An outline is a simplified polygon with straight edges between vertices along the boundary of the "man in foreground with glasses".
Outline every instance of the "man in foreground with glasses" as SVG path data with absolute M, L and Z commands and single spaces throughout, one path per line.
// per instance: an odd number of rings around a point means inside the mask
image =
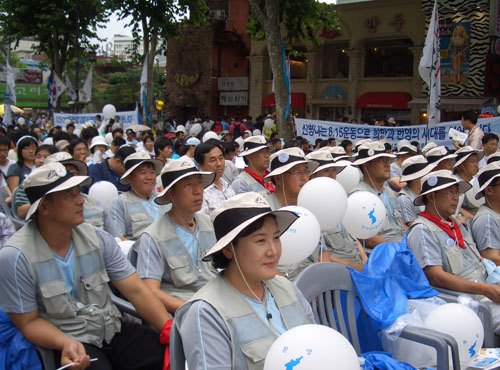
M 358 149 L 358 153 L 357 160 L 352 164 L 361 170 L 364 176 L 362 180 L 352 191 L 366 191 L 375 194 L 381 199 L 385 206 L 386 210 L 386 220 L 382 228 L 378 234 L 365 240 L 365 246 L 369 248 L 373 248 L 382 243 L 389 242 L 393 242 L 398 243 L 402 239 L 406 229 L 401 216 L 396 194 L 387 184 L 387 180 L 391 177 L 390 168 L 391 161 L 395 156 L 386 152 L 383 144 L 379 142 L 370 142 L 361 145 Z
M 417 261 L 423 269 L 431 285 L 447 289 L 470 294 L 476 299 L 486 303 L 493 309 L 494 332 L 499 334 L 500 324 L 499 320 L 500 286 L 486 283 L 488 275 L 481 261 L 481 256 L 470 234 L 464 226 L 454 218 L 455 211 L 459 201 L 459 196 L 471 188 L 470 184 L 464 181 L 459 181 L 449 170 L 438 170 L 430 173 L 421 179 L 422 193 L 414 199 L 415 206 L 425 205 L 425 211 L 420 213 L 407 235 L 407 245 L 412 251 Z

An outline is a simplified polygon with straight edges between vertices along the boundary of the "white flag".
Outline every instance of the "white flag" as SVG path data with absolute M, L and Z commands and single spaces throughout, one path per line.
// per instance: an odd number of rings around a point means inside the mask
M 418 67 L 420 76 L 427 84 L 429 88 L 429 93 L 427 111 L 428 127 L 431 128 L 440 122 L 441 111 L 440 107 L 441 93 L 440 57 L 440 42 L 439 31 L 438 8 L 437 0 L 435 0 L 434 6 L 426 38 L 422 56 Z
M 51 99 L 51 106 L 54 107 L 56 106 L 59 96 L 63 93 L 66 88 L 66 86 L 56 73 L 54 71 L 54 76 L 53 81 Z
M 10 102 L 14 104 L 16 103 L 15 82 L 14 74 L 13 70 L 9 64 L 7 60 L 6 63 L 6 74 L 7 72 L 6 79 L 6 93 L 8 93 L 10 97 Z
M 91 67 L 88 73 L 86 78 L 82 89 L 80 92 L 79 100 L 82 102 L 87 103 L 91 101 L 92 95 L 92 67 Z
M 68 90 L 67 92 L 70 97 L 72 101 L 76 101 L 77 97 L 76 91 L 73 87 L 68 75 L 66 74 L 65 78 L 67 90 Z
M 140 81 L 140 103 L 143 107 L 145 105 L 146 97 L 147 86 L 148 66 L 147 62 L 148 60 L 148 54 L 146 54 L 143 64 L 143 66 Z

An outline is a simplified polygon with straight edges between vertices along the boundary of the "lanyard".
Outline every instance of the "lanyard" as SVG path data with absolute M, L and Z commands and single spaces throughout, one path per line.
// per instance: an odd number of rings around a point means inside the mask
M 389 199 L 385 188 L 380 195 L 380 196 L 386 208 L 391 216 L 392 219 L 395 219 L 395 216 L 392 210 Z

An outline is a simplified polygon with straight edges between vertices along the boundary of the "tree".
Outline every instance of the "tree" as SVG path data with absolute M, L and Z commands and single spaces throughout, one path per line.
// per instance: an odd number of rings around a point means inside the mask
M 96 29 L 103 24 L 109 13 L 104 2 L 99 0 L 0 0 L 0 33 L 4 39 L 13 42 L 26 37 L 32 37 L 41 43 L 37 47 L 37 52 L 44 52 L 48 57 L 51 69 L 62 76 L 67 60 L 75 54 L 76 48 L 95 48 L 91 43 L 91 38 L 97 38 Z
M 313 0 L 248 0 L 252 18 L 248 26 L 250 35 L 257 40 L 266 40 L 270 65 L 273 76 L 273 83 L 276 102 L 276 123 L 279 134 L 287 141 L 292 138 L 292 127 L 289 116 L 286 120 L 285 116 L 288 94 L 283 67 L 283 43 L 290 52 L 293 48 L 293 44 L 304 40 L 308 40 L 317 43 L 315 36 L 315 28 L 324 26 L 333 29 L 339 28 L 338 15 L 329 5 Z
M 142 64 L 147 56 L 148 75 L 147 78 L 147 102 L 146 107 L 150 113 L 153 109 L 153 80 L 152 75 L 153 71 L 154 59 L 158 52 L 166 49 L 166 42 L 167 38 L 178 35 L 183 22 L 189 13 L 189 22 L 199 25 L 205 23 L 208 12 L 208 8 L 204 0 L 111 0 L 112 8 L 118 11 L 121 20 L 130 17 L 131 21 L 128 25 L 132 27 L 132 33 L 137 52 L 139 43 L 143 42 L 143 52 L 141 56 L 136 55 Z

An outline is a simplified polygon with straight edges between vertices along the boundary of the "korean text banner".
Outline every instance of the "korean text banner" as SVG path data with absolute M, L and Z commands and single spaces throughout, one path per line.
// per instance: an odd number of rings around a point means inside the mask
M 336 139 L 338 144 L 342 139 L 347 139 L 353 142 L 363 139 L 368 139 L 377 140 L 384 139 L 393 144 L 404 139 L 411 141 L 418 141 L 421 145 L 425 145 L 429 141 L 433 141 L 440 145 L 444 145 L 451 148 L 454 146 L 448 136 L 449 129 L 453 128 L 459 131 L 464 132 L 461 121 L 455 121 L 443 122 L 428 130 L 426 125 L 418 125 L 394 127 L 375 126 L 303 119 L 296 118 L 297 135 L 303 137 L 312 143 L 318 138 L 327 139 L 332 137 Z M 496 133 L 500 133 L 500 117 L 493 117 L 491 118 L 483 118 L 478 120 L 479 127 L 486 133 L 492 132 Z
M 100 114 L 102 118 L 102 113 L 86 113 L 80 114 L 58 113 L 54 113 L 54 126 L 65 126 L 65 120 L 76 121 L 77 124 L 84 124 L 90 120 L 96 122 L 96 115 Z M 138 124 L 139 120 L 138 121 L 137 110 L 132 111 L 115 112 L 120 117 L 120 121 L 123 125 L 123 130 L 132 125 Z

